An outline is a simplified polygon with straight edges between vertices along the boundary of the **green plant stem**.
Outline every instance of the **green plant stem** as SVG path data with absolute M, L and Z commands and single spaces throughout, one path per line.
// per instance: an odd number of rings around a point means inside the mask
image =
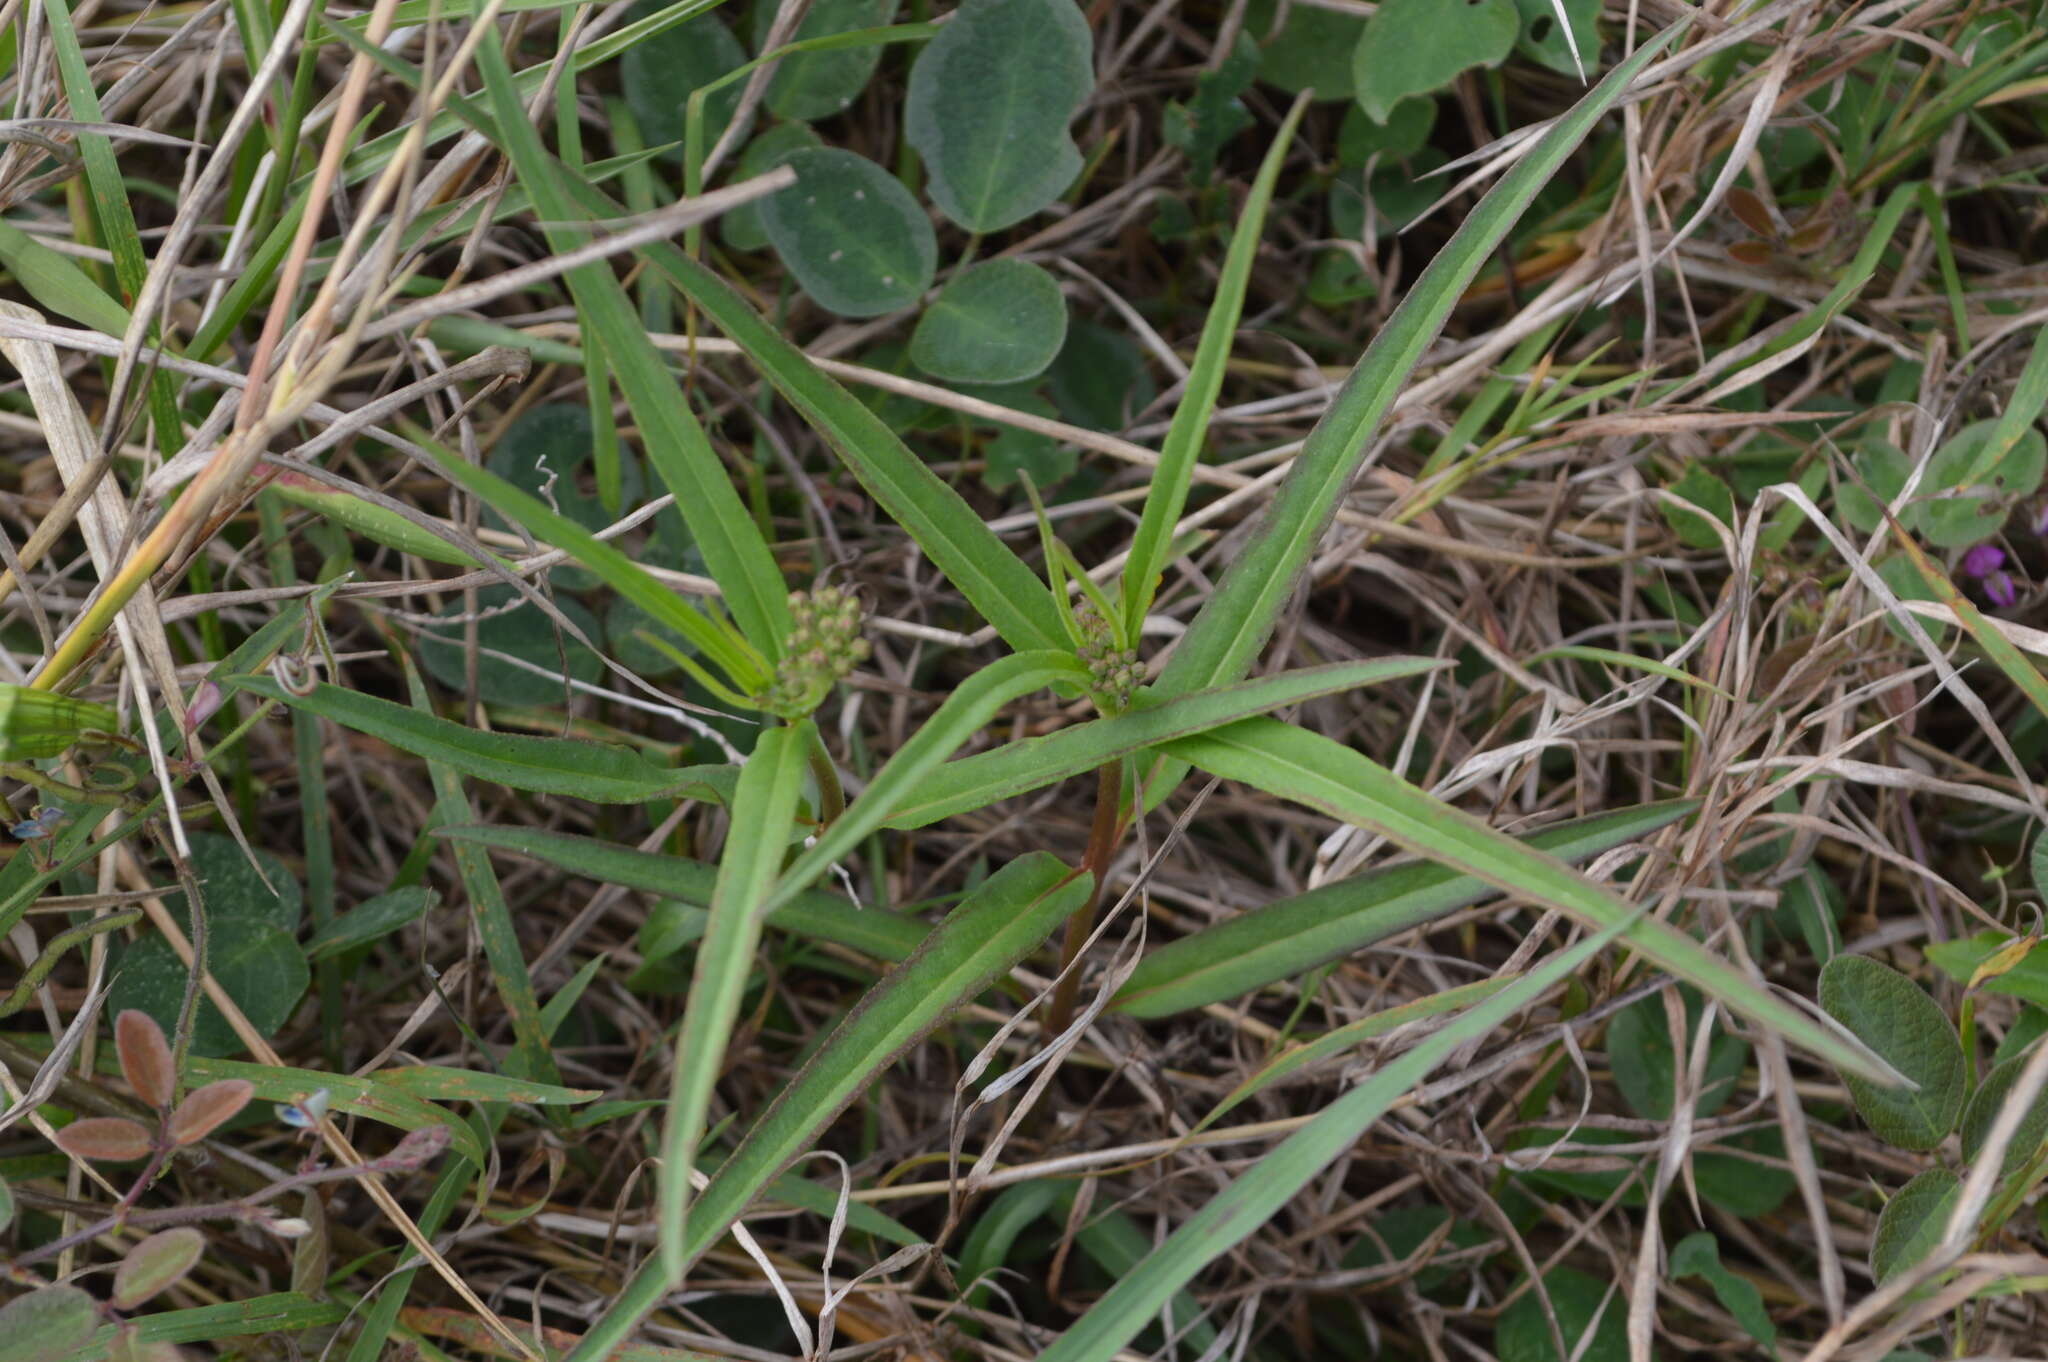
M 844 792 L 834 763 L 824 744 L 822 733 L 814 729 L 808 753 L 808 765 L 819 791 L 818 828 L 821 832 L 832 825 L 845 810 Z
M 1108 866 L 1115 853 L 1123 826 L 1119 813 L 1122 790 L 1122 762 L 1113 760 L 1098 767 L 1098 787 L 1094 817 L 1084 868 L 1094 876 L 1094 886 L 1085 904 L 1068 919 L 1060 959 L 1061 977 L 1047 1009 L 1044 1034 L 1048 1039 L 1062 1034 L 1069 1025 L 1078 994 L 1081 970 L 1073 968 L 1093 929 Z

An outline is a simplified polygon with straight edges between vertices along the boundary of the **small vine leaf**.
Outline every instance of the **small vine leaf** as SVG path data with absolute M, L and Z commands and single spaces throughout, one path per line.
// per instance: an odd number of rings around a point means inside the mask
M 90 1295 L 72 1286 L 49 1286 L 19 1297 L 0 1308 L 0 1362 L 59 1362 L 86 1347 L 97 1325 L 96 1303 Z
M 1959 1176 L 1945 1167 L 1928 1168 L 1909 1182 L 1886 1204 L 1879 1216 L 1871 1250 L 1871 1271 L 1879 1284 L 1925 1258 L 1939 1243 L 1961 1187 Z
M 1022 260 L 1001 258 L 972 267 L 951 280 L 928 307 L 913 333 L 909 352 L 914 363 L 933 376 L 952 383 L 993 384 L 1035 379 L 1053 363 L 1065 341 L 1069 313 L 1058 284 L 1044 268 Z
M 179 1226 L 152 1234 L 131 1248 L 116 1270 L 112 1298 L 115 1308 L 132 1311 L 182 1279 L 198 1262 L 205 1249 L 205 1236 L 194 1227 Z
M 1842 1076 L 1860 1115 L 1879 1137 L 1901 1149 L 1919 1151 L 1934 1149 L 1954 1127 L 1963 1105 L 1965 1078 L 1962 1047 L 1954 1025 L 1924 990 L 1900 973 L 1868 957 L 1844 955 L 1830 960 L 1820 975 L 1819 996 L 1824 1010 L 1917 1087 L 1887 1087 L 1848 1074 Z
M 797 173 L 797 183 L 760 202 L 761 221 L 771 243 L 807 294 L 825 310 L 847 317 L 868 317 L 896 311 L 914 304 L 931 284 L 937 265 L 936 237 L 929 218 L 908 190 L 882 167 L 854 153 L 834 148 L 805 148 L 793 152 L 785 163 Z
M 967 0 L 917 58 L 912 70 L 905 103 L 905 137 L 926 161 L 932 199 L 949 219 L 972 231 L 987 233 L 1007 228 L 1048 206 L 1073 183 L 1084 162 L 1068 128 L 1093 85 L 1093 36 L 1080 7 L 1071 0 Z
M 130 1161 L 144 1158 L 152 1151 L 151 1133 L 137 1122 L 123 1118 L 98 1117 L 77 1120 L 57 1131 L 54 1137 L 60 1148 L 75 1157 L 96 1161 Z
M 123 1073 L 136 1094 L 151 1106 L 160 1109 L 169 1107 L 175 1097 L 176 1073 L 172 1051 L 160 1026 L 146 1012 L 130 1009 L 120 1013 L 116 1020 L 116 1047 Z
M 173 1144 L 181 1147 L 195 1143 L 241 1111 L 254 1096 L 254 1086 L 248 1080 L 229 1079 L 213 1082 L 191 1092 L 178 1107 L 169 1122 L 169 1134 Z

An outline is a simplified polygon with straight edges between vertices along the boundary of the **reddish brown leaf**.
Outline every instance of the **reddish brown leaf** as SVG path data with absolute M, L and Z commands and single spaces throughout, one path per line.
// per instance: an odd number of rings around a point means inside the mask
M 1774 254 L 1769 246 L 1759 242 L 1737 242 L 1729 245 L 1726 249 L 1730 257 L 1742 263 L 1754 266 L 1761 266 L 1769 264 Z
M 115 1030 L 117 1050 L 124 1075 L 139 1097 L 157 1109 L 169 1108 L 175 1094 L 176 1073 L 171 1049 L 158 1023 L 146 1013 L 130 1008 L 116 1018 Z
M 1775 235 L 1776 229 L 1769 209 L 1760 197 L 1746 188 L 1736 187 L 1728 191 L 1727 202 L 1732 212 L 1748 229 L 1759 236 L 1770 237 Z
M 241 1111 L 254 1095 L 253 1085 L 246 1080 L 230 1079 L 208 1084 L 189 1093 L 170 1119 L 169 1132 L 174 1145 L 185 1146 L 196 1142 Z
M 153 1147 L 150 1132 L 137 1122 L 123 1118 L 88 1118 L 75 1121 L 56 1132 L 55 1139 L 60 1148 L 75 1157 L 99 1161 L 133 1161 L 147 1156 Z
M 193 1227 L 174 1227 L 149 1236 L 132 1247 L 116 1270 L 112 1300 L 117 1309 L 131 1310 L 143 1304 L 183 1278 L 198 1261 L 205 1248 L 204 1235 Z
M 1807 223 L 1791 234 L 1787 242 L 1788 248 L 1799 253 L 1808 253 L 1819 249 L 1830 241 L 1834 233 L 1835 224 L 1831 219 L 1820 217 Z

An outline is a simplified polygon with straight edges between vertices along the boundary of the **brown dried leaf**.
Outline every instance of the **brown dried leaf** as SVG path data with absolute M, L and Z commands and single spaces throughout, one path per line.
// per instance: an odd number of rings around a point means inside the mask
M 1734 215 L 1752 232 L 1763 237 L 1772 237 L 1777 233 L 1770 210 L 1761 198 L 1752 191 L 1741 187 L 1734 187 L 1727 194 L 1727 202 Z
M 132 1310 L 181 1280 L 196 1264 L 204 1251 L 205 1239 L 199 1230 L 188 1226 L 167 1229 L 147 1237 L 131 1248 L 116 1271 L 112 1301 L 117 1309 Z
M 175 1095 L 176 1074 L 172 1051 L 158 1023 L 145 1012 L 129 1008 L 119 1015 L 115 1023 L 116 1046 L 123 1072 L 132 1088 L 145 1101 L 159 1110 L 170 1107 Z
M 55 1133 L 55 1140 L 59 1147 L 75 1157 L 98 1161 L 130 1161 L 144 1158 L 152 1151 L 151 1133 L 139 1123 L 125 1118 L 87 1118 L 75 1121 Z
M 195 1143 L 241 1111 L 253 1097 L 254 1086 L 246 1080 L 228 1079 L 208 1084 L 189 1093 L 170 1119 L 169 1132 L 174 1145 L 182 1146 Z

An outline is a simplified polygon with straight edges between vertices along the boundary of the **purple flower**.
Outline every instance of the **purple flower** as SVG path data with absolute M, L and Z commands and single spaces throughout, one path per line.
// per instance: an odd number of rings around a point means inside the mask
M 2017 589 L 2010 575 L 2003 570 L 2006 554 L 1998 547 L 1989 543 L 1978 545 L 1968 550 L 1963 559 L 1962 567 L 1965 574 L 1978 580 L 1991 603 L 1998 608 L 2010 608 L 2017 601 Z

